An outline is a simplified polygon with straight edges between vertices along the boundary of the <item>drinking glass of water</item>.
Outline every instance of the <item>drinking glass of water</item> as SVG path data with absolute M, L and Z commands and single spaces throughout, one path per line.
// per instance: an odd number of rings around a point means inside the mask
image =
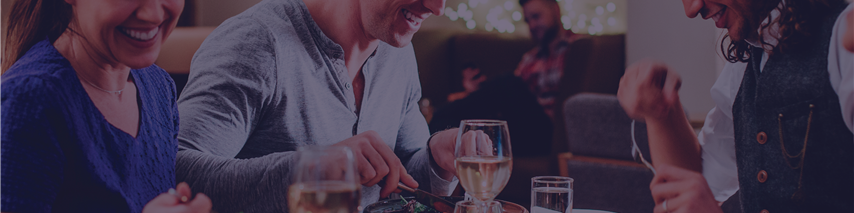
M 571 213 L 572 209 L 573 179 L 568 177 L 552 176 L 538 176 L 533 178 L 532 177 L 531 206 L 531 213 Z

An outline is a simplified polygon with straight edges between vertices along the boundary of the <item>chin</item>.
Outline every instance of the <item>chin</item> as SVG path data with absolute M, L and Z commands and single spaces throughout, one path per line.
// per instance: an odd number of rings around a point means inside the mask
M 392 46 L 399 48 L 405 47 L 410 44 L 414 33 L 404 33 L 406 34 L 401 34 L 390 36 L 393 38 L 383 40 L 383 42 L 385 42 Z
M 157 58 L 157 54 L 145 54 L 147 55 L 142 55 L 129 57 L 125 60 L 121 60 L 123 64 L 133 69 L 139 69 L 148 67 L 154 64 Z

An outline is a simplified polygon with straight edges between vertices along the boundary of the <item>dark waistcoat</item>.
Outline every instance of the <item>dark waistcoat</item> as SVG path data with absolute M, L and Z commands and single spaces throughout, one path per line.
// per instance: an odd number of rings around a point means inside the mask
M 828 50 L 834 21 L 845 6 L 841 6 L 827 17 L 817 33 L 813 34 L 807 47 L 799 50 L 772 54 L 761 73 L 759 69 L 762 50 L 755 47 L 733 106 L 733 115 L 738 174 L 743 211 L 747 213 L 757 213 L 767 210 L 772 213 L 781 212 L 854 212 L 854 156 L 854 137 L 843 121 L 838 97 L 831 85 L 827 68 Z

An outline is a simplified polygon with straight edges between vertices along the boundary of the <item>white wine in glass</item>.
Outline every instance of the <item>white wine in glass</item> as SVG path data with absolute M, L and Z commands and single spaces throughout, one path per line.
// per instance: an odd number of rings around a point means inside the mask
M 456 170 L 461 184 L 466 191 L 467 195 L 476 199 L 481 202 L 490 202 L 501 192 L 508 182 L 512 169 L 512 158 L 509 133 L 506 122 L 498 120 L 462 120 L 456 142 L 455 163 Z
M 291 213 L 359 213 L 360 197 L 360 187 L 352 151 L 345 147 L 308 147 L 310 148 L 299 148 L 297 165 L 294 171 L 294 183 L 289 187 L 288 196 L 288 205 Z

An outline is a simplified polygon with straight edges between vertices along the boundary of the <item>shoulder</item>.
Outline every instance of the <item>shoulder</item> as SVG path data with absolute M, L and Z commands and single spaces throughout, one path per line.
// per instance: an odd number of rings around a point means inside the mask
M 59 54 L 47 40 L 36 44 L 23 56 L 10 67 L 2 76 L 2 82 L 0 86 L 2 90 L 2 98 L 4 102 L 10 99 L 25 98 L 21 100 L 28 100 L 24 97 L 30 96 L 45 95 L 56 96 L 58 92 L 65 91 L 56 89 L 68 85 L 74 78 L 75 80 L 73 69 L 66 59 Z
M 152 65 L 145 68 L 133 70 L 136 81 L 140 82 L 138 86 L 139 88 L 141 86 L 140 92 L 153 93 L 152 95 L 162 98 L 173 100 L 175 99 L 176 93 L 175 85 L 174 81 L 168 73 L 157 65 Z
M 270 42 L 265 40 L 272 38 L 290 37 L 296 35 L 299 30 L 306 27 L 296 26 L 306 19 L 310 19 L 310 15 L 303 10 L 302 2 L 298 0 L 264 0 L 241 13 L 226 20 L 214 30 L 210 35 L 214 38 L 224 37 L 228 39 L 240 40 L 248 42 Z

